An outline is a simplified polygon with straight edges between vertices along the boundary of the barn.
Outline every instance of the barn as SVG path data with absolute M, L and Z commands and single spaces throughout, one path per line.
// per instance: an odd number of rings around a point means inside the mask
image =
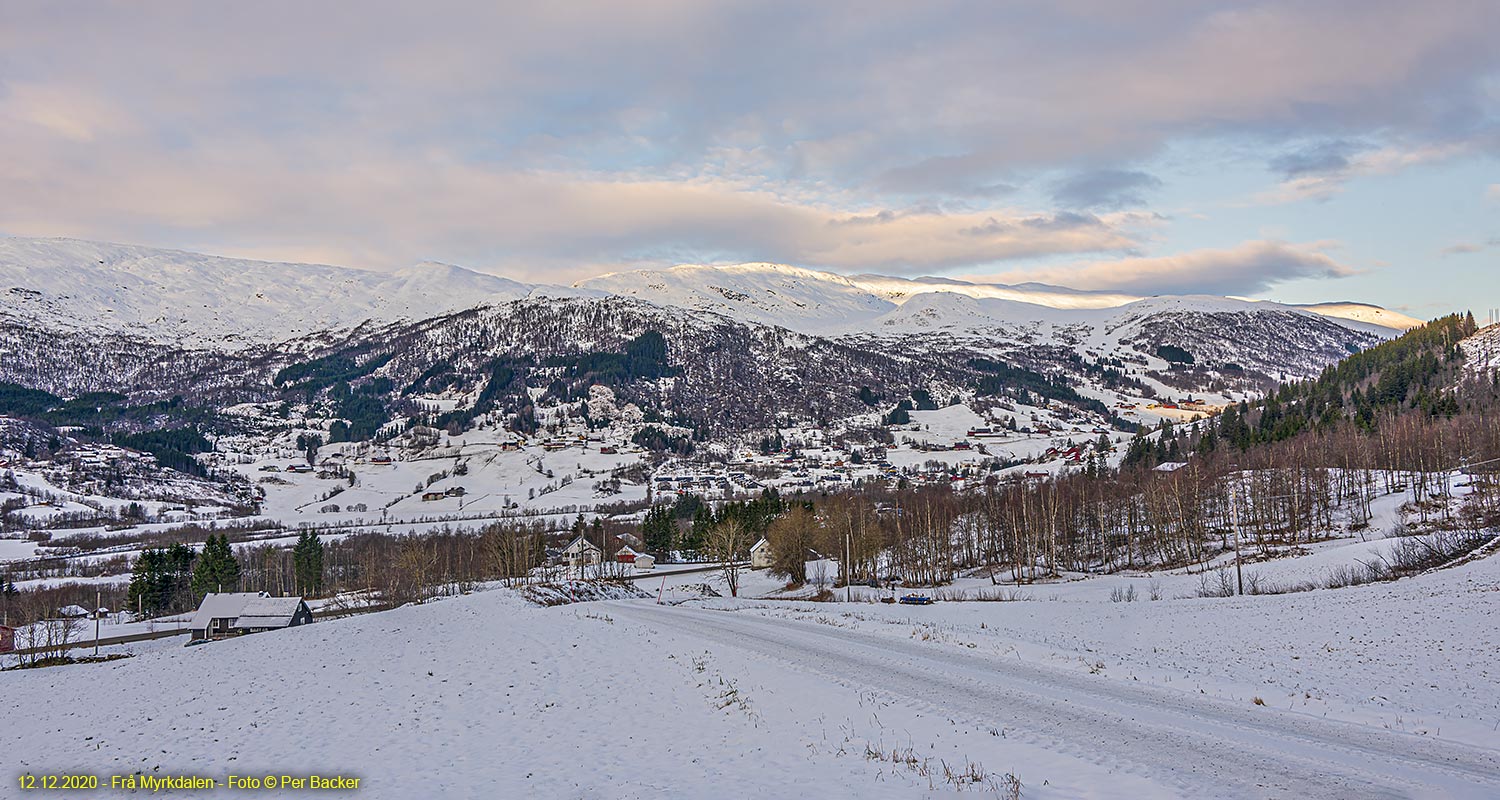
M 751 548 L 750 552 L 752 569 L 762 569 L 770 567 L 773 562 L 773 552 L 767 539 L 761 537 Z

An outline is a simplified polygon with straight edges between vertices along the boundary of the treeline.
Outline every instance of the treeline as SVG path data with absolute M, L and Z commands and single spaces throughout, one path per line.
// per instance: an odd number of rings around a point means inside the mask
M 128 609 L 149 616 L 185 612 L 196 608 L 206 594 L 239 591 L 241 579 L 240 566 L 226 535 L 210 536 L 198 551 L 183 544 L 174 544 L 165 548 L 143 550 L 134 563 L 127 597 Z
M 594 383 L 617 385 L 637 380 L 650 380 L 677 375 L 681 372 L 668 363 L 668 345 L 664 336 L 658 331 L 648 330 L 625 344 L 623 352 L 595 351 L 577 355 L 555 356 L 544 360 L 544 366 L 566 368 L 567 376 L 585 388 Z
M 126 395 L 107 391 L 88 392 L 66 400 L 47 392 L 0 381 L 0 414 L 27 419 L 52 428 L 65 427 L 78 429 L 74 434 L 79 438 L 110 441 L 121 446 L 153 454 L 162 465 L 201 477 L 206 473 L 191 455 L 212 449 L 199 430 L 215 421 L 215 414 L 209 409 L 188 403 L 180 396 L 158 401 L 131 405 Z
M 119 433 L 112 437 L 113 443 L 119 446 L 152 454 L 160 465 L 188 474 L 206 477 L 207 471 L 192 455 L 211 451 L 214 447 L 197 428 L 180 428 L 149 430 L 137 433 Z
M 692 494 L 679 496 L 673 503 L 655 505 L 648 510 L 640 525 L 639 536 L 646 551 L 664 562 L 676 560 L 696 561 L 710 556 L 711 533 L 717 527 L 727 523 L 735 523 L 750 540 L 744 543 L 746 550 L 738 556 L 748 556 L 748 547 L 766 532 L 772 521 L 782 514 L 787 507 L 775 489 L 765 489 L 758 498 L 725 502 L 715 506 Z
M 1415 329 L 1402 336 L 1353 355 L 1327 368 L 1314 380 L 1286 383 L 1254 407 L 1247 401 L 1228 408 L 1216 422 L 1208 446 L 1214 446 L 1220 438 L 1242 451 L 1260 444 L 1283 441 L 1309 431 L 1327 432 L 1351 423 L 1367 431 L 1374 431 L 1384 411 L 1415 412 L 1423 415 L 1451 417 L 1461 412 L 1464 401 L 1469 409 L 1493 403 L 1487 392 L 1476 386 L 1463 387 L 1463 353 L 1458 343 L 1478 329 L 1471 314 L 1447 316 Z
M 988 359 L 970 359 L 969 366 L 982 374 L 975 388 L 980 396 L 1007 394 L 1018 397 L 1024 401 L 1029 399 L 1026 393 L 1033 393 L 1044 400 L 1054 400 L 1067 403 L 1088 411 L 1092 411 L 1107 417 L 1111 415 L 1109 409 L 1099 400 L 1082 396 L 1071 386 L 1064 381 L 1051 378 L 1031 370 Z M 1042 402 L 1035 405 L 1046 405 Z
M 1416 526 L 1388 532 L 1453 531 L 1446 545 L 1416 559 L 1437 563 L 1488 538 L 1500 521 L 1500 375 L 1465 372 L 1458 342 L 1476 329 L 1471 317 L 1453 315 L 1354 356 L 1312 381 L 1287 385 L 1262 403 L 1237 405 L 1211 423 L 1183 427 L 1166 424 L 1133 440 L 1119 470 L 1092 464 L 1085 470 L 1039 480 L 991 480 L 982 491 L 956 495 L 942 488 L 832 496 L 793 508 L 767 528 L 779 570 L 794 582 L 808 580 L 802 565 L 809 551 L 832 557 L 850 550 L 849 579 L 937 585 L 973 568 L 1021 582 L 1068 572 L 1202 564 L 1235 547 L 1262 555 L 1370 525 L 1374 498 L 1397 492 L 1407 495 L 1406 510 Z M 1462 503 L 1455 499 L 1454 475 L 1461 469 L 1469 491 Z
M 514 586 L 542 579 L 549 534 L 545 525 L 530 523 L 501 523 L 476 531 L 439 528 L 423 533 L 396 536 L 365 531 L 323 540 L 309 532 L 292 548 L 267 543 L 240 548 L 241 590 L 308 596 L 368 595 L 383 604 L 394 605 L 423 601 L 434 596 L 467 592 L 484 582 L 503 581 Z

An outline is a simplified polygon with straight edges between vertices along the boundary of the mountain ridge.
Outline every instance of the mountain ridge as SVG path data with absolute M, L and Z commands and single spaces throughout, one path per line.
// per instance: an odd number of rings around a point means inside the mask
M 610 273 L 565 286 L 525 283 L 451 264 L 427 262 L 386 272 L 334 266 L 230 258 L 176 250 L 65 239 L 0 238 L 0 315 L 43 327 L 77 331 L 104 330 L 182 346 L 237 349 L 332 331 L 352 330 L 363 324 L 425 319 L 466 309 L 535 297 L 628 297 L 665 307 L 718 313 L 748 322 L 773 325 L 808 334 L 838 336 L 891 330 L 914 312 L 900 310 L 915 299 L 930 320 L 914 328 L 964 330 L 1045 323 L 1072 324 L 1082 319 L 1130 315 L 1135 304 L 1180 306 L 1186 301 L 1202 309 L 1290 310 L 1331 319 L 1352 330 L 1389 336 L 1417 321 L 1377 306 L 1346 301 L 1300 306 L 1202 296 L 1137 297 L 1120 293 L 1088 292 L 1040 284 L 1007 285 L 974 283 L 948 278 L 908 278 L 865 274 L 849 276 L 765 261 L 723 266 L 691 265 Z M 982 319 L 966 320 L 963 315 L 979 308 Z M 951 318 L 929 324 L 947 307 Z

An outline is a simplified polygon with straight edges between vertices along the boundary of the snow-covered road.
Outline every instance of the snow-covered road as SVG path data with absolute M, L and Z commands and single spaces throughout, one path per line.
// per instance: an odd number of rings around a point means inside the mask
M 1004 733 L 1004 737 L 1177 789 L 1184 796 L 1214 797 L 1421 798 L 1500 798 L 1500 752 L 1256 705 L 1239 706 L 1205 696 L 998 657 L 945 644 L 905 640 L 827 625 L 741 613 L 639 603 L 612 604 L 611 613 L 640 626 L 704 644 L 720 656 L 731 650 L 860 691 L 879 693 L 889 702 Z

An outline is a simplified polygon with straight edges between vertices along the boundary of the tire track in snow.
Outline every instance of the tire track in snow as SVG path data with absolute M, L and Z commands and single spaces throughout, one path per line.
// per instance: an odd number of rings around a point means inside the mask
M 1500 798 L 1500 752 L 1266 708 L 1244 708 L 1210 698 L 996 658 L 959 649 L 792 620 L 730 612 L 626 603 L 615 606 L 635 621 L 728 646 L 856 688 L 873 689 L 906 704 L 924 706 L 950 717 L 1021 733 L 1045 748 L 1168 782 L 1204 796 L 1358 798 Z

